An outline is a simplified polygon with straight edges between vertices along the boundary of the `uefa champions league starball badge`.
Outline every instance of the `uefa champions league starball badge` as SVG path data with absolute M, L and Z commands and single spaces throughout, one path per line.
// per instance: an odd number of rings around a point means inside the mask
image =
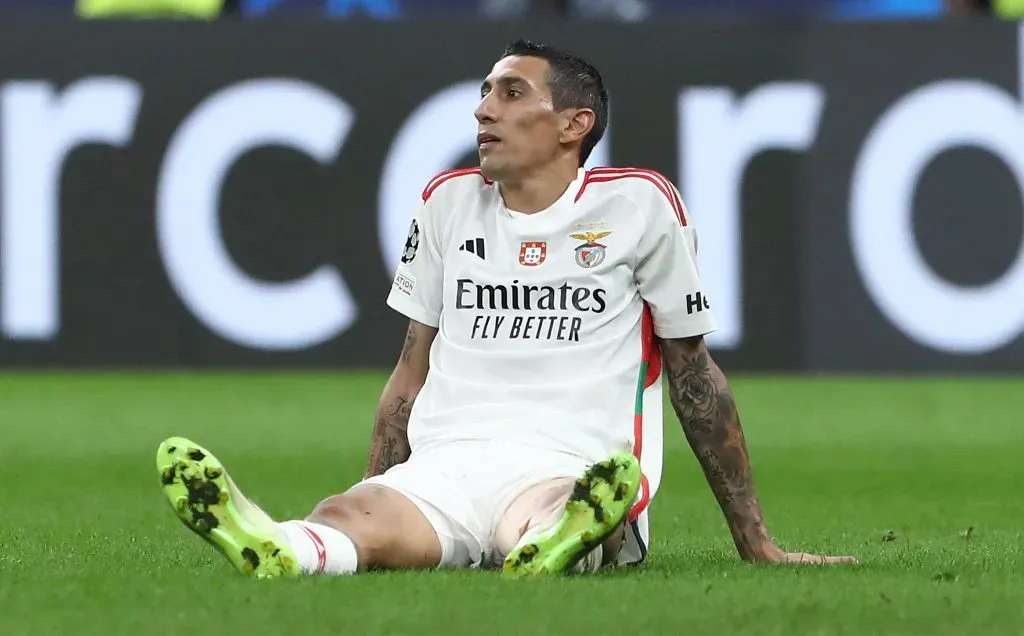
M 401 261 L 404 264 L 410 264 L 414 259 L 418 249 L 420 234 L 417 221 L 414 218 L 411 222 L 406 242 L 404 246 Z

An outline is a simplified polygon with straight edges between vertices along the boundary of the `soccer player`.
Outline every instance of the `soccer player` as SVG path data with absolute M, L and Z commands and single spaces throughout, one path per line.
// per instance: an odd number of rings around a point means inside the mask
M 702 337 L 714 329 L 712 311 L 698 275 L 696 230 L 676 188 L 659 173 L 643 169 L 582 168 L 608 124 L 608 96 L 598 71 L 579 58 L 540 44 L 518 41 L 509 46 L 484 81 L 477 110 L 479 168 L 444 172 L 426 184 L 386 302 L 410 320 L 403 348 L 379 401 L 365 478 L 345 492 L 322 500 L 305 519 L 277 522 L 243 495 L 211 452 L 184 438 L 169 438 L 158 448 L 157 463 L 164 491 L 181 521 L 223 553 L 242 572 L 260 577 L 353 573 L 372 569 L 501 568 L 509 576 L 597 571 L 603 564 L 637 564 L 645 559 L 650 535 L 648 507 L 658 490 L 662 464 L 662 389 L 666 385 L 677 417 L 725 516 L 741 559 L 762 562 L 839 563 L 854 559 L 783 551 L 770 538 L 756 494 L 737 408 L 726 379 L 710 355 Z

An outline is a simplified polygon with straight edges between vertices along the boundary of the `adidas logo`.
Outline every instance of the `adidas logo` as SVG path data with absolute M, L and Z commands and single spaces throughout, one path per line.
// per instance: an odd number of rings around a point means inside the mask
M 475 255 L 485 261 L 485 244 L 483 238 L 468 239 L 459 247 L 459 251 L 466 251 Z

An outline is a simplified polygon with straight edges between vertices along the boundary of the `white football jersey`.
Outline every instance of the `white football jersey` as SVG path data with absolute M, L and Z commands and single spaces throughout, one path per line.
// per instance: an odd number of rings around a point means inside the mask
M 657 490 L 662 472 L 662 409 L 661 360 L 655 338 L 678 338 L 708 334 L 716 326 L 698 275 L 696 231 L 676 187 L 658 172 L 631 168 L 598 168 L 580 172 L 564 193 L 549 209 L 529 215 L 507 209 L 496 185 L 483 178 L 479 169 L 449 171 L 434 178 L 423 192 L 387 302 L 408 318 L 439 329 L 430 352 L 428 376 L 410 414 L 409 439 L 412 449 L 453 440 L 508 440 L 574 454 L 596 462 L 615 452 L 630 450 L 640 458 L 645 480 L 630 518 L 631 530 L 619 561 L 631 564 L 644 559 L 649 533 L 646 509 Z

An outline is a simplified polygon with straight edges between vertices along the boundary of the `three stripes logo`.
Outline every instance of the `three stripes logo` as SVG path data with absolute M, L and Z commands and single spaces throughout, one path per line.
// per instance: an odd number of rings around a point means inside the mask
M 466 251 L 477 256 L 482 260 L 485 260 L 485 244 L 483 238 L 467 239 L 459 248 L 459 251 Z

